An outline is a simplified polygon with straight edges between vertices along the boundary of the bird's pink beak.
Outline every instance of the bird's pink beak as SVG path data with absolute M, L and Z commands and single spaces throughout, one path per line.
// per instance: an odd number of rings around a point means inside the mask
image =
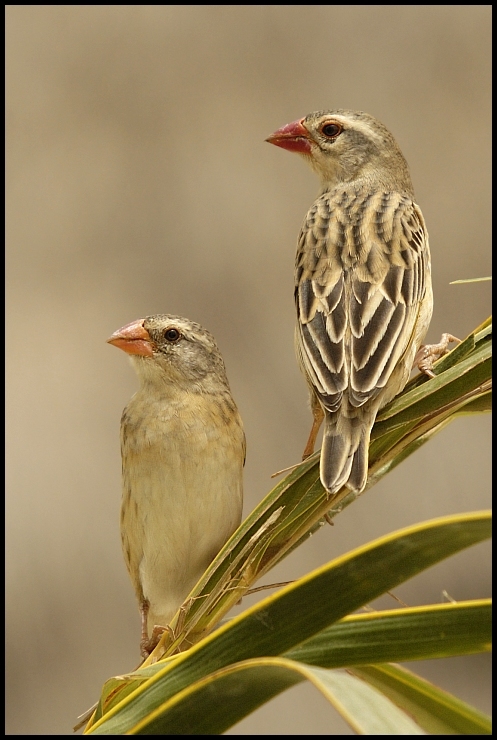
M 144 318 L 130 323 L 124 326 L 112 334 L 107 342 L 121 349 L 129 354 L 149 357 L 153 356 L 153 350 L 152 341 L 148 332 L 143 326 Z
M 284 126 L 276 131 L 266 139 L 266 141 L 280 147 L 290 151 L 308 154 L 311 150 L 308 131 L 303 124 L 304 119 L 300 119 Z

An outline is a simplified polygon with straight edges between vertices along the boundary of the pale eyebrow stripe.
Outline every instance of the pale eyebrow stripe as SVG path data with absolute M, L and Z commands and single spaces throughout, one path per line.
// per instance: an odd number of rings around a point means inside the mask
M 365 122 L 358 119 L 351 119 L 345 116 L 335 115 L 332 119 L 342 122 L 346 125 L 352 124 L 352 127 L 359 131 L 368 137 L 375 139 L 379 143 L 383 142 L 384 138 L 380 132 L 375 131 L 375 129 L 370 126 Z

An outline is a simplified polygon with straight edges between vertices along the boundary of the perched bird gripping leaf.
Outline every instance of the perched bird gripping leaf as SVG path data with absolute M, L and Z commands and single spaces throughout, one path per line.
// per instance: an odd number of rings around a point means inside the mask
M 321 483 L 332 495 L 344 485 L 359 492 L 366 486 L 370 433 L 379 409 L 403 389 L 415 360 L 420 359 L 420 368 L 431 375 L 431 361 L 445 352 L 449 341 L 456 339 L 445 334 L 440 345 L 420 347 L 431 320 L 433 305 L 428 234 L 422 213 L 416 202 L 407 163 L 395 140 L 386 127 L 369 114 L 339 109 L 312 113 L 279 129 L 266 140 L 272 144 L 302 155 L 319 175 L 321 182 L 320 194 L 307 213 L 299 236 L 295 270 L 295 297 L 297 312 L 296 345 L 299 363 L 310 389 L 314 421 L 303 458 L 313 453 L 316 436 L 324 416 L 324 431 L 320 462 Z
M 121 442 L 123 483 L 121 517 L 121 531 L 124 556 L 138 599 L 142 618 L 142 655 L 148 655 L 160 635 L 201 575 L 240 523 L 242 510 L 242 473 L 245 457 L 245 439 L 241 419 L 230 391 L 223 360 L 213 337 L 198 324 L 177 316 L 155 315 L 128 324 L 114 333 L 107 341 L 128 353 L 139 378 L 140 388 L 123 411 L 121 423 Z

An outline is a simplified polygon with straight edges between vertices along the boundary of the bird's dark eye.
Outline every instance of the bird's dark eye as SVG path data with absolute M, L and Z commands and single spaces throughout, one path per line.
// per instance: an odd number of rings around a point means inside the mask
M 169 342 L 173 343 L 178 342 L 181 338 L 181 334 L 176 328 L 172 327 L 170 327 L 164 331 L 164 338 Z
M 335 123 L 325 123 L 321 129 L 322 134 L 328 138 L 336 138 L 343 130 L 341 126 Z

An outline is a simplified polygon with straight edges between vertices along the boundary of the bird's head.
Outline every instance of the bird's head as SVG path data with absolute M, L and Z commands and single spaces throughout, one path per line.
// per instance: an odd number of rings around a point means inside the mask
M 211 334 L 198 324 L 182 317 L 170 315 L 154 315 L 130 323 L 113 333 L 107 342 L 126 352 L 130 357 L 142 384 L 160 385 L 165 383 L 183 386 L 191 390 L 209 390 L 212 385 L 227 384 L 224 362 L 214 339 Z
M 303 155 L 321 178 L 323 190 L 328 190 L 342 183 L 361 182 L 388 189 L 400 189 L 412 194 L 412 186 L 407 164 L 395 140 L 386 127 L 372 116 L 366 113 L 338 109 L 333 111 L 322 111 L 314 112 L 299 120 L 284 126 L 273 133 L 266 141 L 280 147 Z

